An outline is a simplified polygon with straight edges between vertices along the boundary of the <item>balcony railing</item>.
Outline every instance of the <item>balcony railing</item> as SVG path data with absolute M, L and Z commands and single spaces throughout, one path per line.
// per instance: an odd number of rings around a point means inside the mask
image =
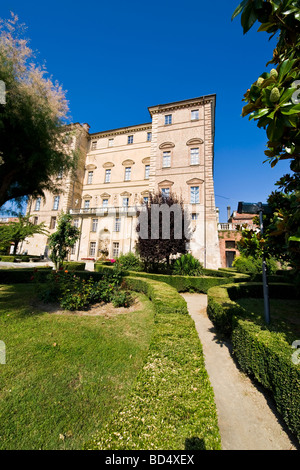
M 68 210 L 71 215 L 95 215 L 101 217 L 114 216 L 118 214 L 120 215 L 135 216 L 136 216 L 137 210 L 138 208 L 135 206 L 126 206 L 116 207 L 111 206 L 107 207 L 87 208 L 72 209 Z
M 236 228 L 234 224 L 230 223 L 218 223 L 218 230 L 236 230 Z

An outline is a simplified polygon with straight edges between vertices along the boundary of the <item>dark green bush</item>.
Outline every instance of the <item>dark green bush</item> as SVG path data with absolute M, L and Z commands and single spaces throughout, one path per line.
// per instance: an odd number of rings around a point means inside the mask
M 238 320 L 232 334 L 233 351 L 243 371 L 253 377 L 272 393 L 278 410 L 281 414 L 289 428 L 297 437 L 300 443 L 300 366 L 293 363 L 291 358 L 293 350 L 286 342 L 281 334 L 262 329 L 257 325 L 251 322 L 243 320 Z
M 78 271 L 84 271 L 85 269 L 86 263 L 84 262 L 79 262 L 69 261 L 63 263 L 63 269 L 71 272 Z
M 282 332 L 268 330 L 266 326 L 262 326 L 249 320 L 246 310 L 234 301 L 240 298 L 247 297 L 262 298 L 263 294 L 262 283 L 242 283 L 214 287 L 208 290 L 208 315 L 219 333 L 223 336 L 231 338 L 233 345 L 233 351 L 241 368 L 247 373 L 252 376 L 272 392 L 277 408 L 282 415 L 290 430 L 300 439 L 300 366 L 292 363 L 292 350 L 286 339 L 286 335 Z M 297 298 L 298 292 L 292 284 L 269 284 L 269 292 L 270 298 Z
M 262 273 L 262 258 L 255 258 L 250 256 L 246 257 L 240 256 L 235 258 L 233 265 L 237 272 L 254 276 Z M 278 263 L 272 258 L 267 258 L 266 260 L 267 270 L 268 274 L 275 274 L 278 269 Z
M 0 260 L 4 262 L 14 262 L 15 258 L 15 256 L 13 255 L 1 255 Z
M 131 252 L 128 253 L 123 255 L 121 255 L 116 259 L 115 264 L 122 267 L 124 270 L 139 271 L 143 271 L 144 269 L 144 265 L 143 263 L 138 256 Z
M 52 271 L 52 267 L 46 267 L 42 266 L 40 267 L 32 268 L 28 268 L 2 269 L 0 271 L 0 284 L 5 284 L 26 283 L 33 282 L 38 274 L 41 281 L 46 280 L 47 275 Z

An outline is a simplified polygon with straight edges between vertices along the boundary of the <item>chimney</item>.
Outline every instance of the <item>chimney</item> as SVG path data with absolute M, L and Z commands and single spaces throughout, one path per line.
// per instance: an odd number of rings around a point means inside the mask
M 231 207 L 229 206 L 227 206 L 227 219 L 228 223 L 231 215 Z

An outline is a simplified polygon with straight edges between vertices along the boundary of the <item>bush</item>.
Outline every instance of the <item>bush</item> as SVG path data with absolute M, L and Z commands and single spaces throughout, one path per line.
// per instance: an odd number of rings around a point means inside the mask
M 199 276 L 203 274 L 203 267 L 199 260 L 190 254 L 182 254 L 174 263 L 172 269 L 172 273 L 175 274 L 180 275 Z
M 242 370 L 257 380 L 272 393 L 278 410 L 282 415 L 290 430 L 300 439 L 300 366 L 293 364 L 291 358 L 292 350 L 286 339 L 285 333 L 276 331 L 270 331 L 266 327 L 250 321 L 246 310 L 235 302 L 234 300 L 244 297 L 262 298 L 263 294 L 262 283 L 242 283 L 213 287 L 208 292 L 208 307 L 207 312 L 218 332 L 223 336 L 231 338 L 233 345 L 233 352 Z M 298 292 L 292 284 L 269 284 L 269 290 L 270 298 L 297 298 Z
M 115 290 L 112 295 L 111 300 L 114 307 L 124 307 L 128 308 L 133 302 L 133 299 L 131 293 L 125 290 Z
M 237 272 L 247 274 L 254 276 L 262 273 L 262 258 L 255 258 L 250 256 L 248 257 L 239 256 L 234 260 L 233 265 Z M 266 258 L 267 272 L 269 274 L 275 274 L 278 269 L 278 263 L 272 258 Z
M 0 261 L 7 262 L 14 262 L 15 258 L 15 256 L 14 255 L 10 256 L 12 255 L 1 255 L 0 259 L 2 260 Z
M 140 258 L 133 253 L 131 252 L 126 254 L 125 254 L 118 257 L 115 263 L 116 265 L 121 266 L 124 270 L 139 271 L 143 271 L 144 269 L 144 265 Z
M 76 271 L 84 271 L 85 269 L 86 263 L 82 262 L 67 261 L 69 262 L 63 262 L 63 269 L 69 271 L 73 272 Z

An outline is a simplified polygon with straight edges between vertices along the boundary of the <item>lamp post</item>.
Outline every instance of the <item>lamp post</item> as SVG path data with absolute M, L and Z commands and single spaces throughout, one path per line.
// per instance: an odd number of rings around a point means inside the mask
M 262 236 L 264 232 L 263 223 L 263 213 L 267 213 L 270 212 L 270 207 L 266 204 L 262 204 L 261 202 L 257 203 L 250 203 L 238 202 L 238 213 L 244 213 L 255 214 L 259 213 L 260 231 Z M 269 291 L 267 279 L 267 271 L 265 258 L 262 252 L 262 277 L 263 285 L 264 307 L 264 313 L 266 325 L 270 323 L 270 316 L 269 295 Z

